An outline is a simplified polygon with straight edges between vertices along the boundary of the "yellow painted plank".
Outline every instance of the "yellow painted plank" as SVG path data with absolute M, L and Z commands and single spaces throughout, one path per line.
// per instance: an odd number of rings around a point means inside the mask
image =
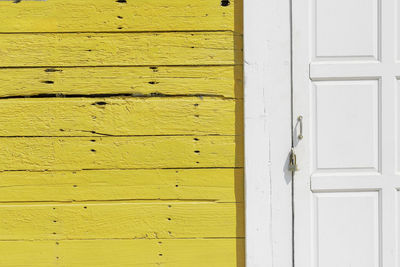
M 27 96 L 41 94 L 125 94 L 145 95 L 156 94 L 179 95 L 216 95 L 233 98 L 242 98 L 242 66 L 234 66 L 162 67 L 131 67 L 71 68 L 36 68 L 0 69 L 0 97 L 13 96 Z
M 178 97 L 170 98 L 163 97 L 139 98 L 125 97 L 127 98 L 63 98 L 25 99 L 9 99 L 0 101 L 0 136 L 93 136 L 95 132 L 110 135 L 162 135 L 203 134 L 236 135 L 236 129 L 242 129 L 242 120 L 241 115 L 242 101 L 228 100 L 216 98 L 202 98 L 198 97 L 182 98 Z
M 0 170 L 63 170 L 141 168 L 180 168 L 203 167 L 243 167 L 243 145 L 242 136 L 147 136 L 145 137 L 88 137 L 20 138 L 2 138 L 0 141 L 2 149 L 0 151 Z
M 138 239 L 134 240 L 94 240 L 60 241 L 6 241 L 0 242 L 0 266 L 30 266 L 34 267 L 59 266 L 75 266 L 79 267 L 84 266 L 102 266 L 106 267 L 110 266 L 131 266 L 156 267 L 161 266 L 178 267 L 182 266 L 205 267 L 244 267 L 244 239 L 193 239 L 171 240 L 149 240 Z
M 173 200 L 202 200 L 224 202 L 243 202 L 243 169 L 167 169 L 149 170 L 140 169 L 136 170 L 101 170 L 79 171 L 58 171 L 36 172 L 20 171 L 0 172 L 0 202 L 58 201 L 83 201 L 106 200 L 148 200 L 152 199 Z
M 234 14 L 236 6 L 234 0 L 230 0 L 230 5 L 222 6 L 220 0 L 204 0 L 200 1 L 180 0 L 129 0 L 124 3 L 120 3 L 116 0 L 87 0 L 83 1 L 69 0 L 49 0 L 47 1 L 25 1 L 15 4 L 11 1 L 0 2 L 0 32 L 62 32 L 103 31 L 163 31 L 202 30 L 234 30 Z
M 241 36 L 228 32 L 174 32 L 170 33 L 71 33 L 59 34 L 55 33 L 39 34 L 5 34 L 1 36 L 0 49 L 1 59 L 0 66 L 7 67 L 30 66 L 93 66 L 116 65 L 120 66 L 139 65 L 201 65 L 238 64 L 242 63 L 241 42 Z
M 224 238 L 244 237 L 243 204 L 227 203 L 192 202 L 177 203 L 173 202 L 165 203 L 108 203 L 59 204 L 38 204 L 0 205 L 0 240 L 50 240 L 77 239 L 151 238 L 196 238 L 200 237 L 215 238 Z

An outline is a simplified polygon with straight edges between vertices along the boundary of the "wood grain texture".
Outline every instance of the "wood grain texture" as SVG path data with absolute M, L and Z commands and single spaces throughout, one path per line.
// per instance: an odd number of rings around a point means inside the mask
M 198 97 L 182 98 L 134 98 L 128 97 L 126 98 L 57 98 L 35 99 L 9 99 L 1 101 L 0 110 L 0 136 L 90 136 L 97 135 L 93 132 L 109 135 L 175 135 L 190 134 L 205 135 L 209 134 L 226 135 L 235 135 L 237 128 L 242 130 L 241 119 L 242 101 L 228 100 L 216 98 L 202 98 Z
M 233 266 L 244 267 L 244 239 L 193 239 L 171 240 L 151 240 L 137 239 L 135 240 L 94 240 L 56 241 L 4 241 L 0 242 L 0 265 L 5 267 L 10 266 L 31 266 L 35 267 L 60 266 L 92 266 L 96 267 L 101 266 L 107 267 L 124 266 L 137 266 L 150 267 L 165 266 L 172 267 L 183 266 L 206 267 L 231 267 Z
M 143 33 L 68 33 L 60 34 L 56 33 L 38 34 L 5 34 L 1 35 L 0 50 L 2 57 L 0 66 L 5 67 L 36 66 L 93 66 L 116 65 L 121 66 L 146 65 L 229 65 L 242 63 L 242 53 L 241 36 L 230 32 L 191 32 L 151 33 L 145 32 Z
M 0 170 L 69 170 L 92 169 L 115 169 L 138 168 L 160 168 L 225 167 L 243 167 L 243 147 L 242 136 L 148 136 L 144 137 L 85 137 L 23 138 L 1 138 L 2 149 L 0 151 Z
M 231 0 L 229 5 L 223 7 L 220 0 L 204 0 L 200 1 L 180 0 L 144 0 L 126 1 L 126 3 L 119 3 L 114 0 L 87 0 L 83 1 L 69 0 L 50 0 L 48 1 L 25 1 L 15 4 L 11 1 L 5 2 L 0 2 L 0 8 L 2 12 L 0 16 L 0 32 L 78 32 L 121 31 L 178 31 L 201 30 L 229 30 L 233 31 L 235 26 L 234 15 L 235 10 L 237 1 Z
M 26 96 L 42 94 L 63 94 L 67 95 L 76 94 L 123 94 L 146 95 L 156 94 L 177 95 L 215 95 L 233 98 L 242 98 L 242 71 L 240 66 L 203 66 L 193 67 L 189 66 L 181 67 L 161 67 L 154 66 L 150 67 L 109 67 L 93 68 L 89 67 L 83 68 L 24 68 L 0 69 L 0 97 L 15 96 Z
M 241 0 L 230 0 L 223 6 L 220 0 L 126 0 L 50 0 L 43 1 L 0 2 L 0 55 L 0 99 L 0 108 L 0 255 L 0 266 L 239 266 L 244 267 L 243 151 L 242 120 L 242 57 Z
M 243 202 L 243 169 L 168 169 L 148 170 L 141 169 L 137 170 L 101 170 L 79 171 L 58 171 L 36 172 L 20 171 L 0 172 L 0 202 L 27 202 L 32 201 L 43 202 L 72 201 L 119 200 L 164 200 L 168 201 L 181 200 L 194 200 L 224 202 Z
M 71 204 L 34 204 L 0 205 L 0 240 L 53 240 L 76 239 L 111 239 L 130 238 L 134 239 L 141 238 L 151 239 L 166 238 L 190 238 L 205 237 L 210 238 L 223 237 L 227 238 L 244 237 L 243 204 L 227 203 L 209 203 L 195 202 L 171 203 L 93 203 Z

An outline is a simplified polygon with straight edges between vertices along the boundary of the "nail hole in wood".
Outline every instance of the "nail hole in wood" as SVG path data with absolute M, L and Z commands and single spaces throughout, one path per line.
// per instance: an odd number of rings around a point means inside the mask
M 48 84 L 54 84 L 54 81 L 46 80 L 48 81 L 41 81 L 41 83 Z
M 221 6 L 225 7 L 230 5 L 230 0 L 221 0 Z
M 97 105 L 102 106 L 107 104 L 107 102 L 101 101 L 97 101 L 99 102 L 95 102 L 91 105 Z
M 55 69 L 51 68 L 46 69 L 44 71 L 48 73 L 51 72 L 62 72 L 62 70 Z

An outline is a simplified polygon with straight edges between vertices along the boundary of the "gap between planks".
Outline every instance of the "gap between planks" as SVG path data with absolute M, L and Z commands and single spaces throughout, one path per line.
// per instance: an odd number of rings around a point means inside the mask
M 159 238 L 153 237 L 155 238 L 147 237 L 141 238 L 137 237 L 139 238 L 96 238 L 68 239 L 69 238 L 59 239 L 4 239 L 0 240 L 0 244 L 2 242 L 36 242 L 47 241 L 51 242 L 60 241 L 87 241 L 106 240 L 104 241 L 111 240 L 162 240 L 166 241 L 179 240 L 229 240 L 243 240 L 246 238 L 244 237 L 185 237 L 163 238 Z
M 12 34 L 17 35 L 30 34 L 34 35 L 47 34 L 104 34 L 102 33 L 111 34 L 126 34 L 124 33 L 131 34 L 144 34 L 171 33 L 171 34 L 178 33 L 231 33 L 237 36 L 243 36 L 243 34 L 239 32 L 232 30 L 177 30 L 155 31 L 131 31 L 127 30 L 127 31 L 120 30 L 118 31 L 74 31 L 54 32 L 50 31 L 46 32 L 47 31 L 39 32 L 0 32 L 0 35 L 10 35 Z
M 103 171 L 124 170 L 197 170 L 201 169 L 205 170 L 220 169 L 245 169 L 242 167 L 186 167 L 188 168 L 177 167 L 175 168 L 171 167 L 169 168 L 121 168 L 93 169 L 68 169 L 62 170 L 64 169 L 50 170 L 36 170 L 32 169 L 32 170 L 28 169 L 24 170 L 0 170 L 0 173 L 5 172 L 61 172 L 92 171 Z
M 150 64 L 140 65 L 83 65 L 65 66 L 61 65 L 29 66 L 0 66 L 0 69 L 24 69 L 45 68 L 108 68 L 112 67 L 119 68 L 145 67 L 189 67 L 194 68 L 209 67 L 228 67 L 243 66 L 243 62 L 239 64 L 201 64 L 195 65 L 191 64 L 187 65 L 183 64 L 178 65 L 174 64 L 164 64 L 148 65 Z
M 162 98 L 207 98 L 212 98 L 222 100 L 241 100 L 241 98 L 227 97 L 222 95 L 208 94 L 172 94 L 154 93 L 149 94 L 42 94 L 24 95 L 20 95 L 6 96 L 0 97 L 0 100 L 13 99 L 41 99 L 52 98 L 50 99 L 57 98 L 61 99 L 76 98 L 81 98 L 85 99 L 90 98 L 100 98 L 123 99 L 148 99 L 155 98 L 153 99 Z
M 206 137 L 210 136 L 227 137 L 241 137 L 245 136 L 241 134 L 237 135 L 233 134 L 232 135 L 226 134 L 191 134 L 185 135 L 185 134 L 163 135 L 116 135 L 100 133 L 92 131 L 86 131 L 80 130 L 83 132 L 88 132 L 96 135 L 92 136 L 81 136 L 77 135 L 73 136 L 59 136 L 55 135 L 49 136 L 18 136 L 20 135 L 12 136 L 0 136 L 0 140 L 2 138 L 87 138 L 94 137 L 92 138 L 122 137 Z
M 164 204 L 168 203 L 175 204 L 214 204 L 242 204 L 245 202 L 239 201 L 238 202 L 232 201 L 219 201 L 216 199 L 122 199 L 98 200 L 92 199 L 94 200 L 82 200 L 76 201 L 72 200 L 58 201 L 0 201 L 0 206 L 23 206 L 27 205 L 32 206 L 42 206 L 65 205 L 74 204 L 78 205 L 85 204 L 105 205 L 124 204 L 138 204 L 143 205 Z M 12 186 L 0 186 L 0 188 L 10 187 Z

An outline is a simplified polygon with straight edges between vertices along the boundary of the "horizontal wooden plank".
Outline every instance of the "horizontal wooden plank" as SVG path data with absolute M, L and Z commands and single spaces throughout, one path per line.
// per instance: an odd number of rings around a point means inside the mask
M 148 170 L 141 169 L 137 170 L 101 170 L 79 171 L 58 171 L 36 172 L 20 171 L 0 172 L 0 202 L 58 201 L 83 201 L 106 200 L 148 200 L 152 199 L 171 200 L 193 200 L 227 202 L 243 202 L 243 169 L 170 169 Z
M 164 135 L 201 134 L 235 135 L 237 130 L 242 131 L 242 101 L 228 100 L 207 97 L 173 98 L 160 97 L 154 98 L 137 98 L 127 97 L 125 98 L 71 98 L 9 99 L 0 101 L 0 136 L 90 136 L 97 135 L 93 132 L 109 135 Z
M 55 33 L 39 34 L 2 34 L 0 45 L 1 60 L 0 66 L 5 67 L 34 66 L 93 66 L 116 65 L 121 66 L 144 65 L 203 65 L 240 64 L 242 59 L 241 44 L 241 37 L 231 32 L 174 32 L 170 33 L 71 33 L 59 34 Z
M 1 13 L 0 18 L 0 32 L 67 32 L 98 31 L 165 31 L 196 30 L 234 30 L 234 11 L 240 7 L 240 1 L 229 0 L 229 5 L 221 5 L 221 0 L 204 0 L 200 1 L 180 0 L 138 0 L 121 3 L 115 0 L 87 0 L 83 1 L 69 0 L 52 0 L 50 1 L 22 1 L 15 5 L 12 1 L 0 2 Z
M 153 240 L 137 239 L 135 240 L 87 240 L 69 241 L 6 241 L 0 242 L 0 266 L 30 266 L 34 267 L 59 266 L 97 266 L 109 267 L 122 266 L 134 266 L 153 267 L 164 266 L 175 267 L 179 266 L 208 267 L 244 267 L 244 239 L 193 239 L 171 240 Z
M 89 67 L 81 68 L 24 68 L 0 69 L 0 97 L 15 96 L 26 96 L 42 94 L 123 94 L 146 95 L 156 94 L 179 95 L 215 95 L 233 98 L 243 98 L 242 77 L 242 66 L 231 66 L 161 67 L 154 66 L 152 67 L 109 67 L 93 68 Z
M 242 136 L 149 136 L 145 137 L 88 137 L 20 138 L 1 138 L 2 149 L 0 151 L 0 170 L 69 170 L 92 169 L 115 169 L 138 168 L 160 168 L 225 167 L 243 167 L 243 141 Z
M 212 203 L 192 202 L 178 203 L 171 202 L 167 203 L 94 203 L 72 204 L 0 205 L 0 240 L 53 240 L 76 239 L 103 239 L 126 238 L 167 238 L 195 238 L 199 237 L 216 238 L 224 238 L 244 237 L 243 204 L 227 203 Z

